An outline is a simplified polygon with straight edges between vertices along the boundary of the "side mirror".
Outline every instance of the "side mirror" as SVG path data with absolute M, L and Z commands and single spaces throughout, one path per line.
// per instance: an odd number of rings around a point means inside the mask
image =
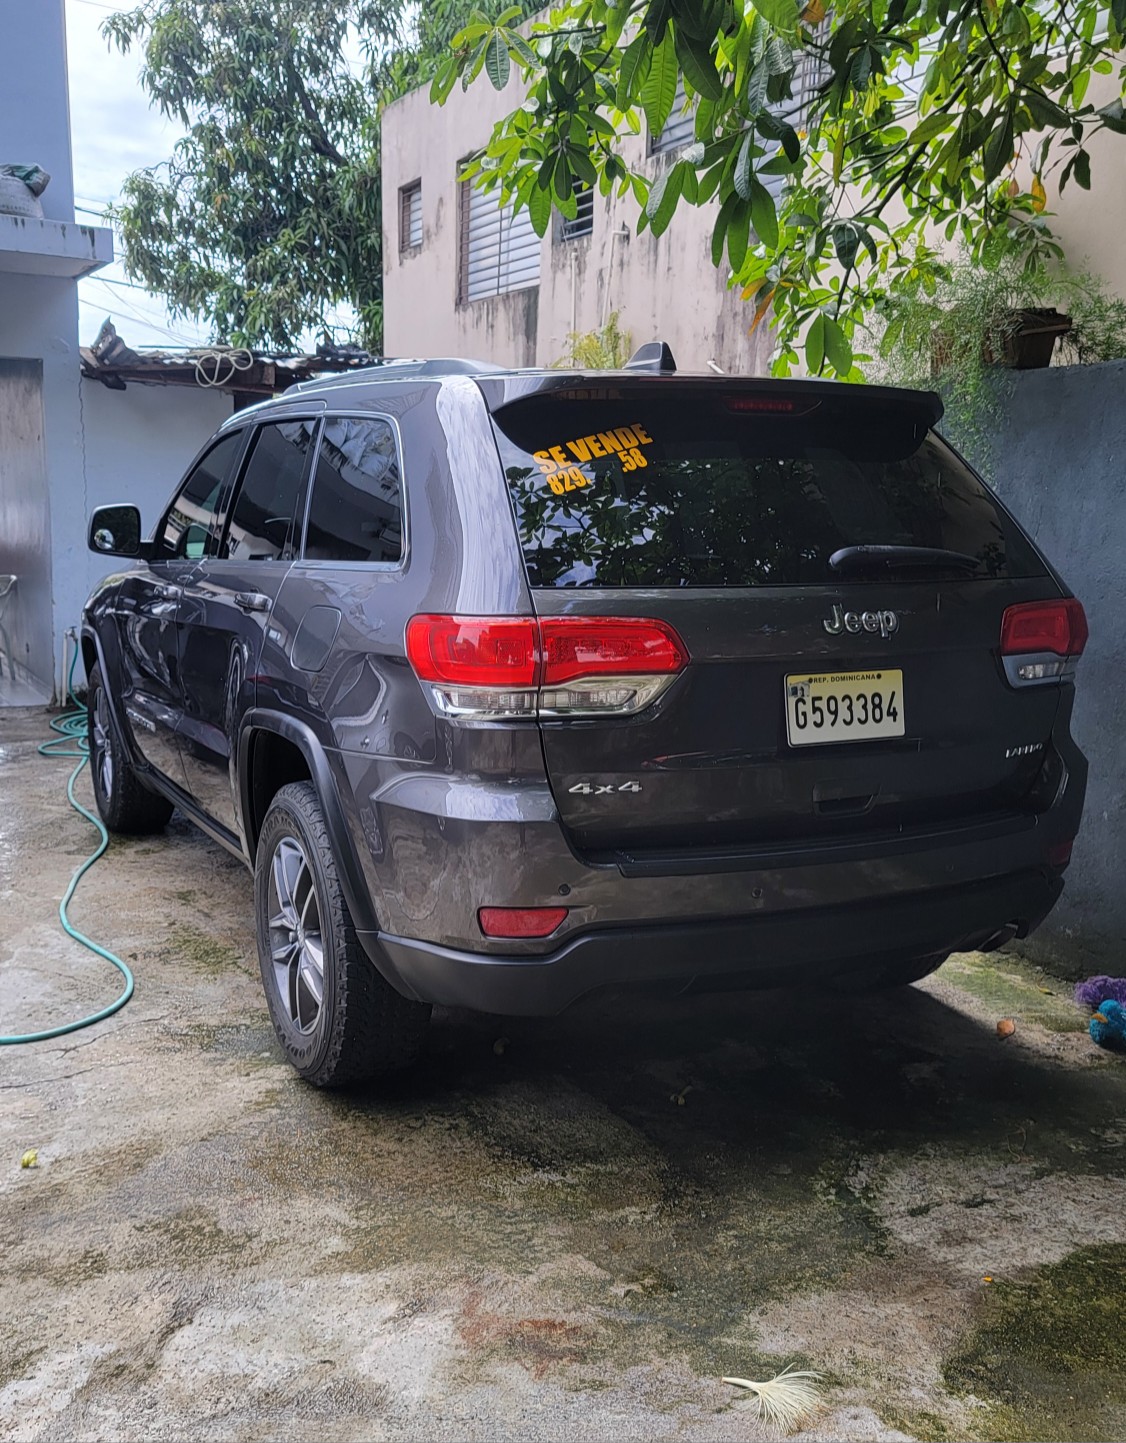
M 98 507 L 91 517 L 88 535 L 88 548 L 97 554 L 139 558 L 144 548 L 141 539 L 141 521 L 139 509 L 130 503 Z

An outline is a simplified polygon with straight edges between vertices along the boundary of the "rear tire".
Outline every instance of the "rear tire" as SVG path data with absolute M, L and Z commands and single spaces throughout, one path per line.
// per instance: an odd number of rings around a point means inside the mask
M 425 1041 L 431 1008 L 403 998 L 380 975 L 362 948 L 347 906 L 319 800 L 312 782 L 288 783 L 276 793 L 264 820 L 257 848 L 255 882 L 258 952 L 263 983 L 276 1035 L 291 1064 L 302 1077 L 318 1087 L 340 1087 L 404 1068 L 417 1057 Z
M 111 702 L 99 667 L 95 665 L 89 673 L 87 703 L 87 734 L 91 775 L 98 810 L 108 830 L 117 834 L 144 835 L 161 831 L 172 817 L 173 805 L 166 798 L 150 790 L 139 778 L 117 734 L 111 713 Z
M 941 953 L 919 958 L 881 964 L 833 977 L 828 984 L 829 990 L 842 995 L 860 995 L 903 988 L 923 979 L 939 969 L 946 961 L 949 954 Z

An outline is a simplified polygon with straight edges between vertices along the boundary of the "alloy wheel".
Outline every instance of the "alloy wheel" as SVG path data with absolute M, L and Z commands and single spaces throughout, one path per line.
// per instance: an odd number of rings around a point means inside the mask
M 270 953 L 274 981 L 279 999 L 292 1026 L 306 1036 L 315 1029 L 322 1008 L 324 988 L 324 953 L 319 902 L 313 873 L 301 842 L 291 835 L 284 835 L 276 843 L 270 863 L 268 896 Z
M 103 797 L 108 801 L 112 796 L 114 773 L 110 731 L 110 721 L 108 699 L 104 687 L 99 687 L 95 697 L 93 723 L 93 752 L 92 765 L 100 786 Z

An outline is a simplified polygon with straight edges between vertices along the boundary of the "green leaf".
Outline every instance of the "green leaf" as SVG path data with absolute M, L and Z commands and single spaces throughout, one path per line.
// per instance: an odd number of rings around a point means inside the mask
M 807 369 L 811 375 L 816 376 L 822 372 L 825 356 L 825 317 L 823 313 L 818 313 L 807 330 L 805 341 L 805 352 Z
M 824 353 L 838 376 L 846 376 L 853 366 L 853 351 L 850 343 L 838 321 L 827 315 L 823 315 L 824 327 Z
M 494 32 L 488 43 L 485 60 L 485 69 L 495 90 L 502 90 L 508 82 L 511 68 L 511 62 L 507 46 L 499 30 Z
M 868 46 L 857 52 L 852 64 L 850 72 L 850 82 L 855 89 L 862 90 L 867 86 L 872 70 L 872 51 Z
M 795 66 L 795 56 L 791 45 L 780 36 L 776 34 L 768 44 L 765 57 L 767 67 L 770 75 L 791 75 Z
M 742 267 L 745 260 L 749 242 L 750 216 L 749 208 L 733 196 L 728 199 L 734 202 L 728 223 L 726 235 L 729 261 L 733 272 L 738 273 Z
M 711 254 L 713 266 L 717 268 L 721 265 L 729 218 L 734 208 L 736 197 L 728 196 L 719 211 L 713 231 L 711 243 Z
M 1013 158 L 1013 115 L 1009 109 L 1001 122 L 994 130 L 986 143 L 983 158 L 986 183 L 993 182 Z
M 651 0 L 644 19 L 644 28 L 654 46 L 658 46 L 664 41 L 668 24 L 672 14 L 671 0 Z
M 550 222 L 552 211 L 552 200 L 550 191 L 544 190 L 537 184 L 533 184 L 528 192 L 527 201 L 527 207 L 533 228 L 538 236 L 543 237 Z
M 667 36 L 665 40 L 652 51 L 650 70 L 640 90 L 640 97 L 652 137 L 659 136 L 670 116 L 675 98 L 679 68 L 674 47 Z
M 751 73 L 747 83 L 745 102 L 747 111 L 753 118 L 762 108 L 765 101 L 767 86 L 770 77 L 767 65 L 761 61 Z
M 752 0 L 754 8 L 771 27 L 782 32 L 793 33 L 797 30 L 799 12 L 795 0 Z
M 707 43 L 689 34 L 680 25 L 676 32 L 676 52 L 686 79 L 698 94 L 712 101 L 721 100 L 725 94 L 725 86 L 716 70 L 714 59 Z
M 506 28 L 503 32 L 504 38 L 510 52 L 514 52 L 526 65 L 534 67 L 539 63 L 536 55 L 518 31 Z
M 832 226 L 831 235 L 837 260 L 845 269 L 850 269 L 854 264 L 859 244 L 859 236 L 855 227 L 849 222 L 842 222 Z
M 669 224 L 681 195 L 688 167 L 682 162 L 678 161 L 667 173 L 659 178 L 652 187 L 645 209 L 654 236 L 662 234 Z
M 1077 152 L 1074 159 L 1074 178 L 1081 188 L 1089 191 L 1091 187 L 1090 158 L 1088 152 L 1084 149 L 1080 148 Z
M 639 33 L 621 55 L 615 102 L 619 110 L 626 110 L 636 100 L 635 84 L 642 61 L 649 52 L 650 44 L 648 37 L 645 33 Z
M 1069 123 L 1069 118 L 1065 111 L 1046 96 L 1036 91 L 1029 90 L 1023 93 L 1023 98 L 1035 123 L 1037 129 L 1050 127 L 1057 128 L 1066 128 Z
M 911 133 L 908 143 L 910 147 L 915 147 L 928 141 L 946 130 L 952 123 L 950 116 L 943 112 L 934 112 L 919 123 Z
M 1116 133 L 1126 134 L 1126 114 L 1121 100 L 1117 99 L 1100 109 L 1097 113 L 1107 128 Z
M 770 250 L 777 249 L 779 233 L 777 214 L 774 198 L 763 184 L 752 176 L 750 201 L 751 213 L 751 222 L 758 239 Z
M 560 151 L 555 160 L 552 183 L 556 197 L 561 201 L 566 201 L 572 196 L 574 188 L 572 174 L 567 155 Z
M 683 3 L 678 6 L 676 16 L 678 27 L 700 40 L 711 41 L 724 26 L 726 0 L 690 0 L 690 3 Z
M 800 142 L 796 132 L 791 124 L 770 112 L 764 110 L 755 118 L 755 127 L 763 136 L 780 141 L 787 158 L 794 165 L 799 160 L 801 151 Z
M 744 138 L 737 155 L 733 176 L 734 189 L 739 198 L 745 201 L 750 201 L 752 192 L 752 183 L 753 162 L 757 148 L 754 144 L 754 131 L 748 127 L 744 134 Z

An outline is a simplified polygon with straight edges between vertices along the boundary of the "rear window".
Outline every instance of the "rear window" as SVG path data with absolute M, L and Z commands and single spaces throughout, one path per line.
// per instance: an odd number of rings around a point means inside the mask
M 741 395 L 727 387 L 676 388 L 661 382 L 659 396 L 630 387 L 529 397 L 500 408 L 493 419 L 530 582 L 537 587 L 740 587 L 827 584 L 841 581 L 828 562 L 839 548 L 860 545 L 905 545 L 961 552 L 978 560 L 981 577 L 1022 577 L 1044 575 L 1043 565 L 1022 533 L 957 456 L 908 411 L 758 393 Z M 869 572 L 849 575 L 850 585 L 880 579 Z M 764 405 L 794 405 L 793 412 L 762 411 Z

